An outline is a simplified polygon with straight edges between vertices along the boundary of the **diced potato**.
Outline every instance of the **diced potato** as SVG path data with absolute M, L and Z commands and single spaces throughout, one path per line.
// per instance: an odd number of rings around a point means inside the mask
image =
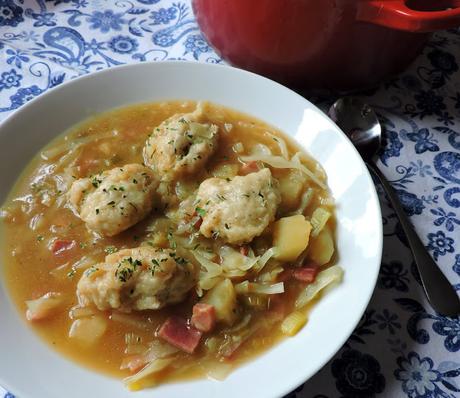
M 334 243 L 332 235 L 330 228 L 326 225 L 319 234 L 318 236 L 312 238 L 308 248 L 307 257 L 311 260 L 318 265 L 323 265 L 328 263 L 332 257 L 334 252 Z
M 35 300 L 30 300 L 26 301 L 27 308 L 26 316 L 27 320 L 32 321 L 36 321 L 47 318 L 55 314 L 56 312 L 63 303 L 63 299 L 61 294 L 59 293 L 50 292 Z
M 217 321 L 218 320 L 230 325 L 235 321 L 236 315 L 236 308 L 237 304 L 236 293 L 232 282 L 228 279 L 224 279 L 210 290 L 204 297 L 201 302 L 209 304 L 215 307 Z
M 285 318 L 281 324 L 281 330 L 283 334 L 290 336 L 297 334 L 300 329 L 305 325 L 307 321 L 307 317 L 305 313 L 301 311 L 294 311 Z
M 89 318 L 84 318 L 78 319 L 73 322 L 69 331 L 69 337 L 74 339 L 83 346 L 88 347 L 94 344 L 102 337 L 105 332 L 107 328 L 107 320 L 100 316 L 94 316 Z
M 239 168 L 237 164 L 221 164 L 214 168 L 212 172 L 213 176 L 216 177 L 225 179 L 227 178 L 231 178 L 235 177 L 238 173 Z
M 311 217 L 312 231 L 311 235 L 312 237 L 316 237 L 322 230 L 331 216 L 331 213 L 325 209 L 321 207 L 317 207 L 314 211 Z
M 305 179 L 305 175 L 301 171 L 297 170 L 291 170 L 279 178 L 278 179 L 279 183 L 279 187 L 281 195 L 281 206 L 289 210 L 293 210 L 297 208 L 299 204 L 301 196 L 304 190 Z
M 276 258 L 282 261 L 294 261 L 307 247 L 309 240 L 310 233 L 312 228 L 310 222 L 306 220 L 303 215 L 293 215 L 295 216 L 285 217 L 280 219 L 274 223 L 273 236 L 273 244 L 276 248 L 275 258 Z

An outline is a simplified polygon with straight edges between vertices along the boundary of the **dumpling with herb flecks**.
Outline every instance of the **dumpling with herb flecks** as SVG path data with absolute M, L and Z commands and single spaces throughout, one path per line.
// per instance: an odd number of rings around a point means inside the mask
M 105 236 L 113 236 L 129 228 L 144 218 L 153 208 L 155 204 L 156 190 L 158 186 L 158 180 L 150 168 L 137 164 L 129 164 L 122 167 L 112 169 L 88 178 L 76 180 L 72 185 L 67 195 L 68 203 L 77 216 L 83 220 L 89 229 Z
M 276 211 L 281 200 L 277 181 L 272 177 L 270 169 L 266 168 L 244 176 L 236 176 L 230 181 L 219 178 L 211 178 L 202 182 L 198 190 L 196 211 L 202 218 L 200 232 L 206 237 L 220 238 L 226 242 L 233 244 L 247 243 L 257 236 L 261 235 L 264 230 L 275 217 Z
M 167 305 L 182 301 L 190 289 L 194 286 L 196 279 L 193 265 L 172 250 L 156 248 L 146 246 L 132 249 L 125 249 L 107 256 L 104 262 L 93 266 L 86 270 L 79 281 L 77 287 L 77 296 L 81 307 L 93 305 L 100 310 L 116 309 L 127 312 L 134 310 L 159 309 Z
M 219 129 L 217 125 L 205 122 L 204 104 L 200 102 L 194 112 L 185 114 L 176 114 L 164 121 L 157 127 L 154 130 L 147 140 L 143 150 L 144 163 L 159 173 L 162 180 L 167 181 L 177 180 L 185 175 L 190 175 L 202 169 L 210 157 L 215 151 L 217 147 Z

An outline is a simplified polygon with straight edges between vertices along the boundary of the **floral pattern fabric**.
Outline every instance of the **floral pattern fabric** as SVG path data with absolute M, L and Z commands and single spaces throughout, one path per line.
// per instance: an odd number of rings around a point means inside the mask
M 78 76 L 116 65 L 141 61 L 188 60 L 216 63 L 222 62 L 202 36 L 194 19 L 189 0 L 177 1 L 163 0 L 0 0 L 0 121 L 28 101 L 53 87 Z M 436 33 L 416 61 L 404 73 L 361 95 L 363 99 L 376 109 L 385 128 L 384 145 L 378 165 L 394 186 L 406 211 L 427 248 L 455 287 L 460 290 L 460 29 Z M 381 188 L 377 185 L 383 212 L 384 234 L 384 249 L 381 270 L 373 297 L 360 323 L 348 341 L 337 354 L 317 375 L 289 394 L 290 398 L 376 397 L 445 398 L 460 397 L 460 318 L 446 318 L 435 313 L 427 302 L 403 232 Z M 310 99 L 326 108 L 335 98 Z M 0 396 L 12 398 L 15 391 L 8 393 L 0 388 Z

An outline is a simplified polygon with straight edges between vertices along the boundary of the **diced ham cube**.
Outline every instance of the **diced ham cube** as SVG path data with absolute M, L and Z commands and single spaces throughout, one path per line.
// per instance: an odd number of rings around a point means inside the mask
M 63 255 L 66 251 L 73 249 L 77 243 L 73 240 L 71 240 L 55 239 L 51 245 L 50 249 L 53 253 L 54 255 L 59 256 Z
M 310 283 L 314 282 L 319 271 L 319 267 L 315 266 L 305 266 L 307 267 L 296 268 L 293 272 L 293 274 L 294 278 L 302 282 L 309 283 Z
M 163 339 L 170 344 L 190 354 L 194 352 L 200 341 L 202 332 L 196 329 L 195 327 L 188 325 L 185 319 L 175 316 L 171 316 L 164 322 L 159 331 L 159 337 Z
M 240 175 L 245 175 L 259 171 L 259 166 L 257 162 L 255 161 L 251 161 L 247 163 L 245 163 L 243 164 L 240 169 Z
M 202 332 L 207 332 L 211 331 L 214 327 L 216 322 L 216 314 L 214 306 L 204 303 L 196 303 L 193 308 L 193 312 L 191 320 L 191 324 L 197 329 Z

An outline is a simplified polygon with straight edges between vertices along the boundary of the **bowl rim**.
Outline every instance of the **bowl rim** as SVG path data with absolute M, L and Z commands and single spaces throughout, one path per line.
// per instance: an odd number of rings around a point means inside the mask
M 106 74 L 109 75 L 117 71 L 125 69 L 134 69 L 139 66 L 148 67 L 160 64 L 168 66 L 184 65 L 188 68 L 221 68 L 237 74 L 248 75 L 255 79 L 262 79 L 268 84 L 276 86 L 312 107 L 325 118 L 330 119 L 323 111 L 300 94 L 277 82 L 268 78 L 246 70 L 223 64 L 215 64 L 190 61 L 148 61 L 114 66 L 90 73 L 78 76 L 59 85 L 48 89 L 13 111 L 4 119 L 0 123 L 0 136 L 8 124 L 19 118 L 37 103 L 42 101 L 46 98 L 53 95 L 62 90 L 69 90 L 72 86 L 81 84 L 82 81 Z M 378 196 L 370 172 L 356 149 L 342 130 L 331 121 L 335 127 L 336 132 L 345 137 L 349 144 L 350 149 L 361 162 L 368 185 L 371 187 L 370 194 L 371 199 L 374 204 L 378 221 L 375 226 L 377 233 L 376 251 L 373 261 L 377 262 L 372 278 L 367 281 L 372 286 L 362 303 L 362 308 L 354 312 L 356 318 L 351 322 L 340 340 L 335 343 L 336 348 L 330 355 L 326 355 L 319 361 L 315 371 L 305 378 L 301 378 L 293 383 L 282 383 L 284 387 L 277 390 L 277 396 L 284 396 L 311 378 L 317 373 L 337 354 L 359 323 L 371 299 L 375 289 L 382 259 L 383 245 L 383 229 L 381 208 Z M 12 385 L 0 375 L 0 385 L 21 397 L 29 396 L 20 386 Z M 16 310 L 16 306 L 12 301 L 4 282 L 0 284 L 0 290 L 5 290 L 6 295 Z M 68 358 L 56 350 L 49 349 L 55 351 L 60 356 L 83 368 L 89 369 L 78 362 Z M 252 363 L 253 358 L 236 367 L 243 366 Z M 106 376 L 106 374 L 90 369 L 91 372 Z M 305 149 L 304 145 L 299 143 L 295 138 L 291 137 L 300 146 Z M 121 107 L 110 108 L 102 112 Z M 252 115 L 250 110 L 247 115 Z M 11 192 L 11 186 L 7 192 Z M 0 265 L 0 276 L 2 271 Z

